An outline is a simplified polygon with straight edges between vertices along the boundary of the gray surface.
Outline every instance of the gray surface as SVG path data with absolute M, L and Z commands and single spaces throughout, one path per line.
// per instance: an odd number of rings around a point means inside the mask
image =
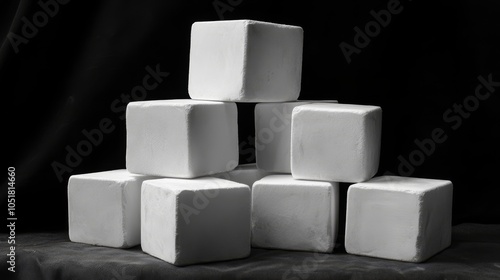
M 7 272 L 6 255 L 8 246 L 5 233 L 1 238 L 1 266 L 0 279 L 95 279 L 118 280 L 161 279 L 500 279 L 500 225 L 463 224 L 454 227 L 452 246 L 424 263 L 416 264 L 349 255 L 345 253 L 343 247 L 336 248 L 334 254 L 319 254 L 274 250 L 253 249 L 250 257 L 239 260 L 181 267 L 176 267 L 143 253 L 139 247 L 124 250 L 93 246 L 69 242 L 67 232 L 21 234 L 17 235 L 17 260 L 15 278 L 13 273 Z

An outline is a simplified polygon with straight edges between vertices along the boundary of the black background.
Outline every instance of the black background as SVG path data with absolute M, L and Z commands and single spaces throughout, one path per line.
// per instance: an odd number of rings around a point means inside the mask
M 250 19 L 303 26 L 304 32 L 304 51 L 301 99 L 336 99 L 343 103 L 380 105 L 384 111 L 381 161 L 378 175 L 388 173 L 406 175 L 397 170 L 403 158 L 407 160 L 418 148 L 414 141 L 429 138 L 435 128 L 443 129 L 447 138 L 415 166 L 410 176 L 453 180 L 454 186 L 453 222 L 500 223 L 499 190 L 499 99 L 500 87 L 467 116 L 452 121 L 443 119 L 443 114 L 473 95 L 479 83 L 478 76 L 500 82 L 500 1 L 401 1 L 402 12 L 391 17 L 391 21 L 348 63 L 338 45 L 343 42 L 353 45 L 356 26 L 362 29 L 374 18 L 369 11 L 387 9 L 388 1 L 285 1 L 219 0 L 232 8 L 223 12 L 224 19 Z M 37 1 L 2 1 L 0 5 L 0 90 L 3 100 L 3 167 L 5 171 L 0 190 L 0 208 L 5 218 L 7 210 L 7 166 L 16 167 L 16 200 L 17 232 L 59 230 L 67 229 L 67 180 L 69 175 L 125 168 L 125 122 L 110 107 L 122 94 L 129 95 L 134 87 L 142 84 L 148 66 L 170 73 L 158 87 L 147 93 L 146 100 L 189 98 L 187 91 L 190 27 L 196 21 L 220 19 L 213 1 L 129 1 L 115 0 L 93 1 L 74 0 L 59 6 L 59 11 L 26 43 L 19 44 L 17 54 L 8 36 L 9 32 L 22 35 L 24 16 L 33 23 L 33 15 L 42 10 Z M 73 149 L 86 138 L 81 131 L 99 129 L 99 122 L 109 117 L 116 129 L 104 135 L 103 140 L 59 181 L 52 166 L 56 162 L 66 165 L 67 145 Z M 253 104 L 238 104 L 241 148 L 240 163 L 252 162 Z M 341 209 L 345 208 L 346 184 L 342 184 Z

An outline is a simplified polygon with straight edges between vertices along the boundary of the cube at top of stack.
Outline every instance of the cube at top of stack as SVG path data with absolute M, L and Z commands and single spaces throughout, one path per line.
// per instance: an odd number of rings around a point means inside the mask
M 196 22 L 192 25 L 188 89 L 191 99 L 198 99 L 240 102 L 279 102 L 295 100 L 299 97 L 301 82 L 303 37 L 302 27 L 249 20 Z

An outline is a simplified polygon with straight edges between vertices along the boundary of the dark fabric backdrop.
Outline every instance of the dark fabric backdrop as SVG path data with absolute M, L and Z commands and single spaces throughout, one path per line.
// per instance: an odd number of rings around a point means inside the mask
M 0 210 L 6 216 L 7 166 L 16 167 L 16 211 L 18 232 L 61 230 L 67 229 L 67 181 L 70 175 L 125 167 L 125 123 L 123 119 L 123 107 L 131 100 L 189 98 L 187 91 L 190 27 L 194 21 L 228 19 L 252 19 L 303 26 L 305 37 L 301 99 L 336 99 L 343 103 L 373 104 L 383 107 L 383 141 L 379 175 L 387 173 L 452 180 L 455 186 L 453 222 L 500 223 L 499 184 L 499 85 L 490 86 L 491 95 L 484 86 L 480 91 L 482 100 L 474 96 L 480 76 L 500 83 L 500 1 L 419 1 L 401 0 L 398 14 L 393 14 L 389 23 L 378 31 L 372 26 L 372 38 L 354 53 L 349 64 L 339 45 L 343 42 L 355 46 L 356 27 L 363 29 L 375 19 L 370 10 L 377 12 L 397 3 L 390 1 L 285 1 L 243 0 L 171 1 L 153 0 L 133 1 L 113 0 L 91 1 L 75 0 L 7 1 L 0 2 L 0 89 L 3 99 L 4 125 L 2 135 L 4 142 L 3 167 L 5 171 L 0 192 Z M 253 104 L 239 104 L 240 146 L 240 163 L 253 162 Z M 141 93 L 143 78 L 151 71 L 161 71 L 156 88 Z M 440 131 L 446 140 L 431 144 L 429 138 Z M 348 185 L 342 184 L 341 208 L 345 208 L 345 196 Z M 415 140 L 427 143 L 422 152 Z M 467 106 L 461 114 L 457 109 L 465 101 Z M 100 125 L 103 121 L 109 125 L 104 132 Z M 93 134 L 93 143 L 86 139 Z

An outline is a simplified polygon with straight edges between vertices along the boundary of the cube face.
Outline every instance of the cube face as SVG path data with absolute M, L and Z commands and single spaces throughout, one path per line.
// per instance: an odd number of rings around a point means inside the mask
M 246 47 L 245 43 L 247 39 L 246 29 L 247 21 L 223 21 L 221 22 L 196 22 L 192 25 L 189 73 L 189 82 L 188 87 L 190 96 L 194 99 L 223 100 L 229 101 L 238 100 L 243 93 L 243 81 L 245 70 Z M 219 99 L 210 98 L 217 96 Z
M 177 264 L 182 265 L 220 260 L 226 260 L 238 258 L 244 258 L 250 254 L 250 211 L 251 199 L 249 187 L 245 185 L 241 185 L 242 187 L 220 190 L 217 194 L 211 190 L 199 192 L 200 191 L 184 191 L 179 194 L 179 207 L 185 206 L 185 209 L 192 205 L 195 210 L 189 217 L 189 212 L 178 212 L 177 225 L 178 230 L 177 243 L 180 248 L 180 253 L 178 257 Z M 206 196 L 206 200 L 203 199 L 202 196 Z M 200 207 L 197 208 L 197 200 Z
M 275 102 L 295 100 L 299 97 L 301 86 L 302 58 L 303 40 L 303 31 L 300 27 L 253 21 L 249 21 L 247 28 L 247 43 L 246 76 L 244 82 L 244 89 L 246 100 L 257 102 Z
M 231 170 L 230 163 L 238 161 L 237 116 L 236 105 L 231 103 L 189 100 L 164 100 L 160 101 L 130 102 L 127 108 L 127 168 L 130 172 L 170 177 L 191 178 Z
M 382 176 L 363 183 L 354 184 L 349 189 L 348 193 L 345 246 L 348 253 L 410 262 L 422 262 L 450 245 L 451 239 L 452 184 L 448 181 L 390 176 Z
M 370 106 L 343 104 L 310 104 L 297 107 L 293 110 L 292 119 L 291 168 L 293 177 L 300 179 L 321 180 L 341 182 L 360 182 L 369 179 L 377 173 L 380 153 L 381 128 L 382 114 L 381 108 L 376 106 Z
M 71 176 L 68 185 L 69 235 L 71 241 L 104 246 L 123 248 L 134 246 L 140 244 L 140 189 L 142 181 L 153 177 L 131 174 L 124 170 L 111 171 Z
M 165 179 L 146 181 L 143 186 L 142 193 L 142 235 L 142 251 L 179 266 L 205 262 L 218 261 L 246 257 L 250 252 L 250 191 L 248 186 L 217 178 L 204 177 L 190 180 L 176 179 Z
M 311 100 L 309 101 L 283 102 L 279 103 L 260 103 L 256 105 L 255 110 L 256 161 L 259 168 L 269 172 L 286 173 L 291 173 L 291 134 L 292 112 L 295 107 L 307 104 L 323 102 L 332 103 L 338 102 L 334 100 L 327 100 L 323 101 L 317 100 Z
M 208 106 L 204 105 L 194 106 L 188 118 L 191 125 L 188 130 L 189 150 L 189 156 L 190 160 L 189 164 L 193 177 L 208 175 L 232 170 L 238 162 L 239 157 L 238 136 L 237 109 L 235 103 L 215 102 L 209 102 Z
M 402 192 L 369 190 L 359 189 L 355 189 L 349 190 L 349 219 L 348 226 L 346 230 L 346 248 L 349 248 L 348 252 L 353 254 L 368 255 L 375 251 L 378 255 L 397 260 L 405 260 L 412 259 L 417 253 L 417 235 L 415 234 L 419 221 L 419 196 Z M 357 247 L 362 248 L 359 250 L 350 250 Z
M 422 199 L 424 203 L 421 210 L 420 228 L 423 228 L 419 237 L 419 242 L 423 245 L 417 256 L 416 261 L 419 262 L 424 261 L 444 249 L 451 245 L 452 223 L 452 205 L 453 187 L 450 181 L 444 186 L 425 193 Z
M 196 99 L 247 102 L 274 102 L 296 100 L 300 92 L 302 61 L 303 31 L 301 27 L 247 20 L 234 20 L 230 21 L 197 22 L 192 25 L 189 78 L 189 93 L 191 98 Z
M 332 252 L 337 235 L 338 215 L 338 184 L 330 182 L 307 181 L 295 180 L 289 175 L 270 175 L 255 183 L 252 192 L 252 246 L 257 247 L 291 250 L 326 252 Z
M 176 201 L 177 193 L 164 188 L 151 185 L 146 181 L 141 192 L 141 246 L 143 251 L 149 254 L 162 259 L 170 263 L 174 263 L 176 259 L 176 251 L 171 248 L 176 245 L 176 214 L 177 206 Z
M 189 148 L 188 135 L 188 115 L 191 108 L 191 103 L 174 100 L 167 101 L 147 102 L 132 102 L 128 104 L 126 115 L 127 141 L 126 161 L 127 169 L 131 172 L 142 174 L 163 175 L 165 176 L 179 174 L 179 176 L 190 176 L 189 171 L 188 152 Z

